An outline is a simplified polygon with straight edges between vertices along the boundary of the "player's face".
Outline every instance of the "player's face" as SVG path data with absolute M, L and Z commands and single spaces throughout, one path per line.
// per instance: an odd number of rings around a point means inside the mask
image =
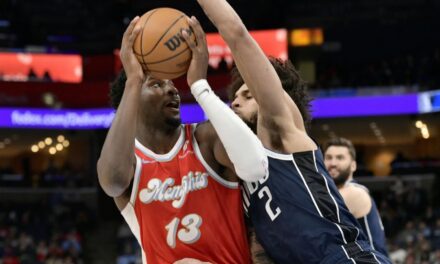
M 166 123 L 172 126 L 177 126 L 181 124 L 180 115 L 180 97 L 176 88 L 171 80 L 156 79 L 152 77 L 148 77 L 142 88 L 141 96 L 142 100 L 143 113 L 150 117 L 164 118 Z
M 331 176 L 334 180 L 337 186 L 344 184 L 353 173 L 356 169 L 356 162 L 352 158 L 347 147 L 341 146 L 330 146 L 326 151 L 324 157 L 324 162 L 327 170 Z
M 245 83 L 240 88 L 235 94 L 231 106 L 233 110 L 254 132 L 257 124 L 258 115 L 258 111 L 259 107 L 256 101 L 250 92 Z

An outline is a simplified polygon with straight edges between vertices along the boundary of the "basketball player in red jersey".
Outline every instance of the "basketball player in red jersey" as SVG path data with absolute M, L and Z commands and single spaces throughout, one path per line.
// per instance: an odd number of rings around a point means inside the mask
M 106 139 L 97 165 L 99 182 L 106 193 L 111 196 L 142 247 L 143 263 L 171 263 L 186 258 L 192 258 L 214 263 L 251 263 L 243 218 L 242 201 L 237 176 L 246 181 L 255 181 L 266 176 L 267 170 L 267 157 L 261 143 L 250 129 L 212 91 L 206 81 L 208 54 L 205 35 L 198 21 L 193 17 L 189 22 L 196 36 L 197 45 L 190 41 L 187 33 L 182 33 L 193 52 L 191 64 L 187 76 L 187 80 L 193 94 L 211 122 L 194 125 L 181 125 L 179 109 L 180 99 L 178 93 L 171 80 L 158 80 L 144 73 L 133 52 L 133 42 L 140 29 L 135 26 L 138 17 L 132 21 L 124 34 L 121 49 L 121 59 L 124 70 L 112 87 L 111 93 L 113 104 L 117 110 L 116 115 Z

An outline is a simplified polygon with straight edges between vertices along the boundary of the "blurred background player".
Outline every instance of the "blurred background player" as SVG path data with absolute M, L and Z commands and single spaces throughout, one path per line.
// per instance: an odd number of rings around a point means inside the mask
M 356 152 L 352 142 L 344 138 L 333 138 L 325 145 L 324 152 L 324 162 L 328 172 L 334 181 L 349 210 L 358 221 L 371 244 L 373 248 L 385 255 L 388 256 L 385 237 L 384 229 L 378 209 L 367 188 L 360 184 L 353 182 L 353 173 L 357 170 L 356 156 Z
M 180 100 L 178 92 L 172 81 L 155 79 L 144 73 L 133 51 L 133 41 L 139 32 L 141 27 L 134 27 L 139 17 L 135 17 L 127 29 L 122 40 L 121 55 L 124 70 L 112 87 L 113 103 L 117 108 L 116 116 L 105 141 L 98 164 L 99 182 L 106 193 L 112 197 L 142 247 L 143 263 L 169 263 L 188 257 L 216 263 L 250 263 L 244 223 L 240 191 L 236 174 L 244 180 L 256 180 L 266 175 L 267 167 L 267 158 L 261 143 L 248 127 L 212 92 L 206 80 L 208 60 L 208 52 L 203 31 L 194 17 L 188 20 L 196 36 L 196 43 L 188 42 L 193 54 L 187 77 L 188 83 L 194 96 L 204 110 L 211 122 L 194 125 L 180 125 Z M 183 36 L 189 41 L 188 33 Z M 245 156 L 243 151 L 249 152 Z
M 308 120 L 308 107 L 309 101 L 302 82 L 290 61 L 269 60 L 249 33 L 237 14 L 225 0 L 198 0 L 205 13 L 217 28 L 219 32 L 230 48 L 238 70 L 233 81 L 238 89 L 234 92 L 235 97 L 232 103 L 233 110 L 252 127 L 265 146 L 269 161 L 269 175 L 257 182 L 244 182 L 244 188 L 248 196 L 244 199 L 258 239 L 270 257 L 277 263 L 391 263 L 388 259 L 380 253 L 373 250 L 364 234 L 358 228 L 358 223 L 345 206 L 335 185 L 325 169 L 322 154 L 315 143 L 307 134 L 304 122 Z M 300 97 L 292 99 L 285 90 L 295 93 L 302 92 Z M 276 68 L 280 68 L 283 74 L 277 73 Z

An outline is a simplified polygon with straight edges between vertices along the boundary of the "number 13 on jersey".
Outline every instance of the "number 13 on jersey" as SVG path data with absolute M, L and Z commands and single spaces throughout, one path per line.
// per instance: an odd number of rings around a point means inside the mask
M 190 244 L 194 243 L 199 240 L 201 236 L 200 227 L 202 223 L 202 219 L 199 215 L 195 214 L 189 214 L 181 219 L 177 218 L 178 217 L 173 218 L 169 224 L 164 227 L 167 231 L 167 244 L 172 248 L 176 248 L 176 239 L 178 239 L 182 242 L 186 244 Z M 181 228 L 178 230 L 179 226 Z

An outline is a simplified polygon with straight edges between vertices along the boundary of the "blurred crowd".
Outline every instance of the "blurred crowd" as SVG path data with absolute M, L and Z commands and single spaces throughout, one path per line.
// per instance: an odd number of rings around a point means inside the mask
M 349 63 L 334 64 L 318 63 L 317 76 L 316 82 L 312 84 L 312 88 L 320 89 L 325 88 L 350 87 L 357 88 L 377 86 L 382 87 L 386 86 L 407 85 L 405 86 L 417 85 L 425 89 L 439 89 L 440 81 L 440 48 L 434 51 L 417 54 L 409 54 L 405 56 L 397 56 L 376 61 Z
M 46 187 L 55 188 L 70 188 L 89 187 L 94 186 L 94 177 L 88 177 L 87 173 L 83 170 L 76 170 L 67 165 L 59 168 L 50 164 L 44 171 L 38 172 L 19 172 L 15 171 L 11 168 L 0 168 L 0 186 L 5 187 L 19 187 L 48 188 Z
M 117 234 L 117 244 L 118 256 L 115 264 L 142 264 L 141 251 L 140 247 L 137 241 L 134 237 L 131 231 L 126 223 L 122 223 L 119 227 Z
M 405 224 L 405 228 L 399 232 L 395 239 L 390 242 L 389 250 L 391 258 L 395 264 L 409 264 L 413 263 L 428 264 L 436 264 L 440 263 L 440 219 L 437 215 L 433 224 L 428 224 L 426 219 L 421 218 L 421 219 L 413 221 L 409 219 Z
M 0 263 L 5 264 L 71 264 L 75 263 L 79 264 L 84 263 L 83 255 L 84 253 L 84 239 L 85 233 L 93 224 L 93 216 L 83 203 L 58 203 L 53 200 L 37 203 L 2 203 L 0 215 Z
M 440 263 L 440 207 L 435 198 L 435 194 L 421 186 L 420 182 L 409 183 L 405 184 L 404 182 L 399 180 L 387 191 L 383 193 L 374 193 L 373 196 L 380 206 L 379 208 L 386 233 L 389 253 L 391 258 L 395 264 L 409 264 L 414 263 L 423 264 Z

